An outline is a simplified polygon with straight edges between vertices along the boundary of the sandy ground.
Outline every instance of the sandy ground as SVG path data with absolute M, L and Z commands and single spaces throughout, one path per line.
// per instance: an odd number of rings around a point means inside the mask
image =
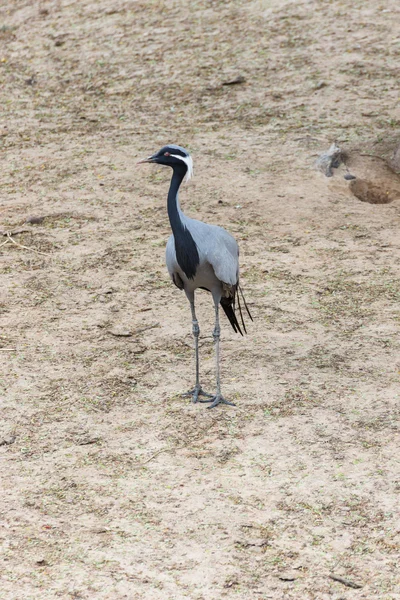
M 200 600 L 231 599 L 399 599 L 400 520 L 399 409 L 400 192 L 399 109 L 400 10 L 398 1 L 170 0 L 60 0 L 37 2 L 2 0 L 0 25 L 1 265 L 0 310 L 1 417 L 0 598 L 9 600 L 90 599 Z M 181 204 L 188 214 L 225 227 L 240 241 L 242 282 L 255 320 L 244 339 L 236 336 L 224 319 L 222 333 L 223 393 L 238 405 L 210 410 L 180 397 L 194 382 L 190 310 L 184 295 L 170 283 L 164 264 L 164 247 L 170 230 L 165 206 L 170 170 L 134 164 L 168 142 L 183 144 L 194 156 L 195 178 L 181 191 Z M 203 385 L 214 387 L 211 297 L 198 293 Z M 330 179 L 312 169 L 315 158 L 335 140 L 347 153 L 347 160 Z

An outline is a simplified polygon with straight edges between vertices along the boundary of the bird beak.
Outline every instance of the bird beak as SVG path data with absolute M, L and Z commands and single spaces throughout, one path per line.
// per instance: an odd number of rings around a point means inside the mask
M 147 158 L 139 161 L 135 164 L 151 163 L 153 162 L 153 157 L 151 156 Z

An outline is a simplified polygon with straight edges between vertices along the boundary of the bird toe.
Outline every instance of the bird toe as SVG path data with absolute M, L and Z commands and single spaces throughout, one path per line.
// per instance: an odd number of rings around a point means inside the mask
M 192 403 L 203 402 L 212 402 L 214 398 L 213 394 L 210 394 L 206 392 L 199 386 L 195 386 L 195 388 L 183 394 L 182 397 L 191 397 L 192 401 Z M 209 398 L 211 399 L 209 400 L 201 400 L 200 401 L 199 396 L 203 396 Z
M 216 395 L 210 400 L 212 400 L 212 404 L 209 404 L 211 405 L 206 408 L 211 409 L 219 405 L 220 404 L 224 404 L 232 406 L 236 406 L 234 403 L 229 401 L 225 399 L 220 395 Z

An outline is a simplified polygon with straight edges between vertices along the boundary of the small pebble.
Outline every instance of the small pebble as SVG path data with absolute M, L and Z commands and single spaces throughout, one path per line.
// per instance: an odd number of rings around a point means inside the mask
M 27 218 L 25 222 L 29 224 L 40 224 L 44 221 L 45 217 L 43 216 L 32 215 Z
M 94 527 L 89 530 L 91 533 L 98 534 L 106 533 L 109 530 L 105 527 L 100 526 L 98 527 Z
M 297 579 L 299 574 L 289 571 L 286 572 L 280 573 L 278 576 L 279 579 L 283 581 L 293 581 Z
M 48 563 L 44 558 L 40 558 L 35 561 L 36 566 L 37 565 L 40 566 L 44 566 L 48 565 Z
M 14 443 L 16 439 L 16 436 L 14 435 L 9 435 L 1 439 L 0 440 L 0 446 L 6 445 L 10 445 Z
M 132 332 L 122 327 L 119 327 L 117 326 L 107 332 L 111 334 L 112 335 L 118 337 L 130 337 L 132 336 Z

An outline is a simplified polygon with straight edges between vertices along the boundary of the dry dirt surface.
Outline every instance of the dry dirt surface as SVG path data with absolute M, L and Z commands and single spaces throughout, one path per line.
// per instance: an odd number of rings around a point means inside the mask
M 87 599 L 92 600 L 214 600 L 218 599 L 399 600 L 400 480 L 399 426 L 400 170 L 399 100 L 400 12 L 399 0 L 225 0 L 53 0 L 2 0 L 0 11 L 1 278 L 0 295 L 0 468 L 0 599 L 9 600 Z M 188 300 L 168 280 L 163 251 L 170 231 L 165 204 L 170 170 L 136 163 L 169 141 L 188 147 L 194 157 L 195 177 L 181 192 L 181 205 L 189 215 L 226 227 L 240 242 L 242 283 L 255 319 L 244 338 L 234 334 L 224 316 L 222 327 L 222 391 L 237 407 L 194 405 L 180 395 L 194 384 L 193 344 Z M 209 294 L 198 292 L 202 381 L 207 390 L 214 386 L 213 311 Z M 329 178 L 313 168 L 316 158 L 335 140 L 345 153 L 344 162 Z

